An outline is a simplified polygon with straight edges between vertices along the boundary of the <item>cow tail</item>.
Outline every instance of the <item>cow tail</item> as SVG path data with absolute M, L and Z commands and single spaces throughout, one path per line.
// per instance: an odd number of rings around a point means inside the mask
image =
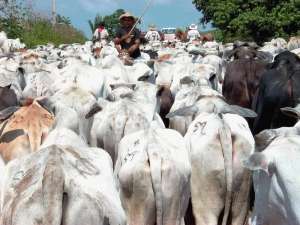
M 233 165 L 232 144 L 231 131 L 229 127 L 225 122 L 226 121 L 222 120 L 223 125 L 219 128 L 220 141 L 223 154 L 224 158 L 225 171 L 226 187 L 225 205 L 224 210 L 224 214 L 222 222 L 222 225 L 226 225 L 228 220 L 229 215 L 232 201 L 232 192 L 233 172 L 233 168 L 232 170 Z
M 163 223 L 163 212 L 162 191 L 162 177 L 161 170 L 162 160 L 158 152 L 157 151 L 157 147 L 152 129 L 150 129 L 148 135 L 148 140 L 147 151 L 150 167 L 151 174 L 152 186 L 154 192 L 156 207 L 156 225 L 162 225 Z
M 44 211 L 43 225 L 61 225 L 63 216 L 62 214 L 63 209 L 64 193 L 64 175 L 63 170 L 61 166 L 60 150 L 53 146 L 49 153 L 47 161 L 45 167 L 43 175 L 42 184 L 42 191 Z

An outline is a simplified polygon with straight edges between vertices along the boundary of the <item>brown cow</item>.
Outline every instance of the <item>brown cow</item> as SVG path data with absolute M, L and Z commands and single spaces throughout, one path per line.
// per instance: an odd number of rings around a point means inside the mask
M 200 40 L 203 42 L 209 42 L 214 41 L 214 37 L 212 33 L 209 33 L 201 35 Z
M 251 48 L 242 46 L 236 49 L 232 53 L 236 59 L 228 64 L 225 75 L 223 87 L 222 91 L 224 96 L 229 104 L 236 105 L 247 108 L 251 108 L 254 97 L 256 92 L 258 88 L 260 78 L 265 69 L 266 64 L 260 61 L 255 59 L 256 55 L 256 51 Z
M 160 111 L 159 115 L 160 115 L 167 129 L 169 126 L 169 119 L 165 116 L 169 113 L 172 106 L 174 102 L 174 99 L 171 92 L 170 87 L 166 86 L 161 86 L 157 95 L 159 96 L 160 104 Z
M 7 113 L 12 114 L 9 118 L 0 125 L 0 154 L 6 163 L 15 158 L 19 158 L 32 152 L 37 151 L 41 144 L 45 138 L 54 122 L 54 115 L 41 106 L 41 101 L 32 101 L 26 103 L 28 104 L 20 108 L 14 107 L 13 111 L 7 109 L 3 111 L 0 111 L 0 118 L 4 118 L 10 115 L 3 115 Z

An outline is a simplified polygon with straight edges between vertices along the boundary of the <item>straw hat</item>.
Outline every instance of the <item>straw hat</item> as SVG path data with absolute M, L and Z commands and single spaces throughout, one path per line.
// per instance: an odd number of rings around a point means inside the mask
M 197 30 L 197 25 L 193 24 L 192 23 L 189 27 L 190 30 Z
M 134 21 L 136 18 L 128 12 L 127 12 L 123 14 L 119 17 L 119 20 L 122 20 L 124 18 L 132 18 Z

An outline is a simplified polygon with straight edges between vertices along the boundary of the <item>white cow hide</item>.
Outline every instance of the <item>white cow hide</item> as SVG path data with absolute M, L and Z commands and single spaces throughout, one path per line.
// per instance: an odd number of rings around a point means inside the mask
M 182 136 L 178 132 L 168 129 L 164 129 L 152 127 L 149 131 L 141 131 L 125 136 L 120 143 L 119 147 L 120 151 L 115 171 L 117 178 L 118 176 L 121 199 L 127 215 L 127 224 L 154 225 L 183 225 L 185 212 L 187 208 L 190 194 L 190 164 L 187 150 L 186 150 Z

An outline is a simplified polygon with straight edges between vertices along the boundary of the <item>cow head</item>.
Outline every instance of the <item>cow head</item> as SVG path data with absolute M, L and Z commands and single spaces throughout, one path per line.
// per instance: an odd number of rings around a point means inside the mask
M 253 48 L 249 46 L 239 46 L 232 50 L 230 54 L 229 52 L 228 59 L 231 59 L 229 58 L 234 57 L 234 59 L 254 59 L 257 55 L 257 51 Z
M 293 53 L 288 51 L 284 51 L 276 56 L 274 59 L 273 65 L 272 63 L 270 67 L 272 69 L 277 69 L 277 70 L 281 69 L 285 71 L 289 74 L 290 74 L 297 70 L 300 70 L 300 59 L 297 55 Z
M 128 97 L 132 97 L 133 92 L 136 86 L 136 84 L 133 84 L 122 83 L 118 84 L 110 84 L 111 90 L 112 90 L 110 94 L 108 95 L 107 99 L 110 101 L 115 101 L 124 98 Z

